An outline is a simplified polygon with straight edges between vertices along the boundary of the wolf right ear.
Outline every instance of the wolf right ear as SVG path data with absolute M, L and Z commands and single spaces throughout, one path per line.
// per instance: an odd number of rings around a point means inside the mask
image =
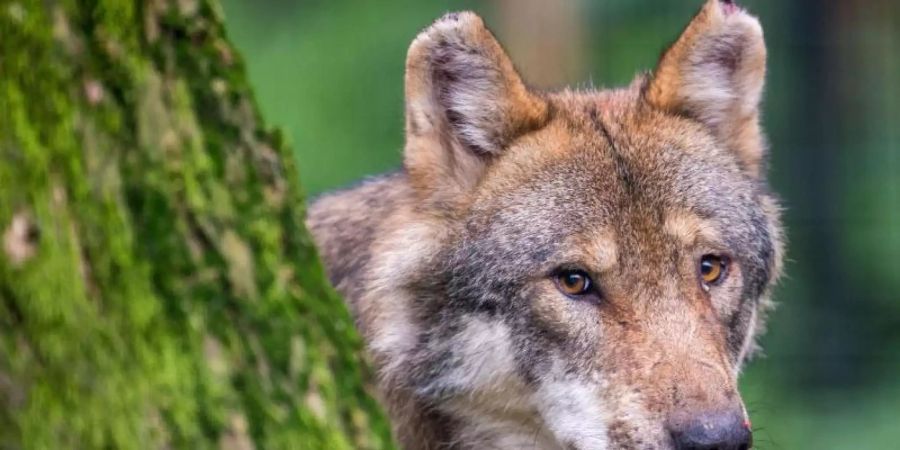
M 674 44 L 664 53 L 645 90 L 644 97 L 651 105 L 660 109 L 692 118 L 707 126 L 720 141 L 737 155 L 745 170 L 754 177 L 760 177 L 765 147 L 759 125 L 759 107 L 766 71 L 766 48 L 761 27 L 757 19 L 744 11 L 732 0 L 708 0 L 705 5 Z
M 523 133 L 539 127 L 548 119 L 548 105 L 542 98 L 527 89 L 503 49 L 478 16 L 469 12 L 447 14 L 421 33 L 412 43 L 407 56 L 405 81 L 406 109 L 406 144 L 404 162 L 414 186 L 435 200 L 447 200 L 473 186 L 479 179 L 490 159 L 500 154 L 511 141 Z

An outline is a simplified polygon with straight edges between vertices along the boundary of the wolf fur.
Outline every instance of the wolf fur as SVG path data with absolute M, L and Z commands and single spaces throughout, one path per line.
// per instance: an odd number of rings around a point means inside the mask
M 410 46 L 406 67 L 406 145 L 402 169 L 319 198 L 310 208 L 308 222 L 336 288 L 347 298 L 376 370 L 378 391 L 393 421 L 397 440 L 405 449 L 539 449 L 676 448 L 673 427 L 685 419 L 723 410 L 747 419 L 736 385 L 741 365 L 752 353 L 769 304 L 768 295 L 780 271 L 783 243 L 778 204 L 764 180 L 766 149 L 758 121 L 767 53 L 759 21 L 730 1 L 709 0 L 652 71 L 620 90 L 536 92 L 525 85 L 500 45 L 474 13 L 447 14 L 422 32 Z M 560 268 L 577 268 L 589 274 L 600 289 L 595 297 L 574 300 L 562 294 L 552 279 Z M 731 262 L 724 281 L 705 287 L 698 277 L 697 261 L 704 254 L 725 255 Z

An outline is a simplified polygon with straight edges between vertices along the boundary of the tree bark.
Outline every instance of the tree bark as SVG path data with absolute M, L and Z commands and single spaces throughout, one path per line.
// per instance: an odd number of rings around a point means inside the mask
M 0 449 L 103 448 L 217 448 L 378 449 L 391 447 L 388 423 L 368 392 L 359 341 L 344 305 L 330 289 L 303 223 L 303 203 L 292 155 L 278 132 L 263 126 L 239 57 L 225 37 L 218 5 L 212 0 L 0 0 L 0 359 Z

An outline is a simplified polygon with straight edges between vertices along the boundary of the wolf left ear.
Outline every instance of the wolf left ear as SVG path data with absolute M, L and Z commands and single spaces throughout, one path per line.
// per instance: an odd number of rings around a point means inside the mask
M 527 89 L 505 52 L 478 16 L 469 12 L 446 14 L 421 33 L 411 44 L 407 57 L 405 83 L 406 109 L 406 143 L 404 163 L 414 186 L 433 200 L 445 201 L 473 186 L 479 179 L 491 158 L 498 156 L 509 143 L 523 133 L 536 128 L 546 121 L 549 107 L 542 98 Z
M 745 12 L 731 0 L 709 0 L 676 41 L 663 55 L 644 92 L 645 101 L 658 108 L 692 118 L 706 125 L 723 144 L 736 153 L 744 169 L 754 177 L 760 178 L 765 148 L 759 122 L 759 109 L 766 69 L 766 49 L 761 26 L 757 19 Z

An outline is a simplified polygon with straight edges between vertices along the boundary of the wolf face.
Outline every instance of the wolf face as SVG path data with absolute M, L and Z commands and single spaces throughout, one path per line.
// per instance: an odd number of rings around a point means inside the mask
M 504 52 L 478 17 L 470 13 L 448 14 L 419 35 L 409 50 L 406 78 L 406 145 L 403 171 L 324 197 L 311 207 L 309 222 L 334 283 L 348 298 L 378 373 L 379 390 L 395 423 L 398 440 L 407 449 L 472 448 L 534 448 L 594 450 L 612 448 L 749 449 L 751 428 L 735 382 L 742 363 L 754 349 L 754 336 L 761 327 L 769 291 L 780 270 L 782 239 L 777 203 L 766 188 L 758 107 L 765 71 L 765 47 L 759 22 L 729 1 L 710 0 L 647 76 L 638 77 L 629 88 L 611 91 L 540 93 L 527 89 Z

